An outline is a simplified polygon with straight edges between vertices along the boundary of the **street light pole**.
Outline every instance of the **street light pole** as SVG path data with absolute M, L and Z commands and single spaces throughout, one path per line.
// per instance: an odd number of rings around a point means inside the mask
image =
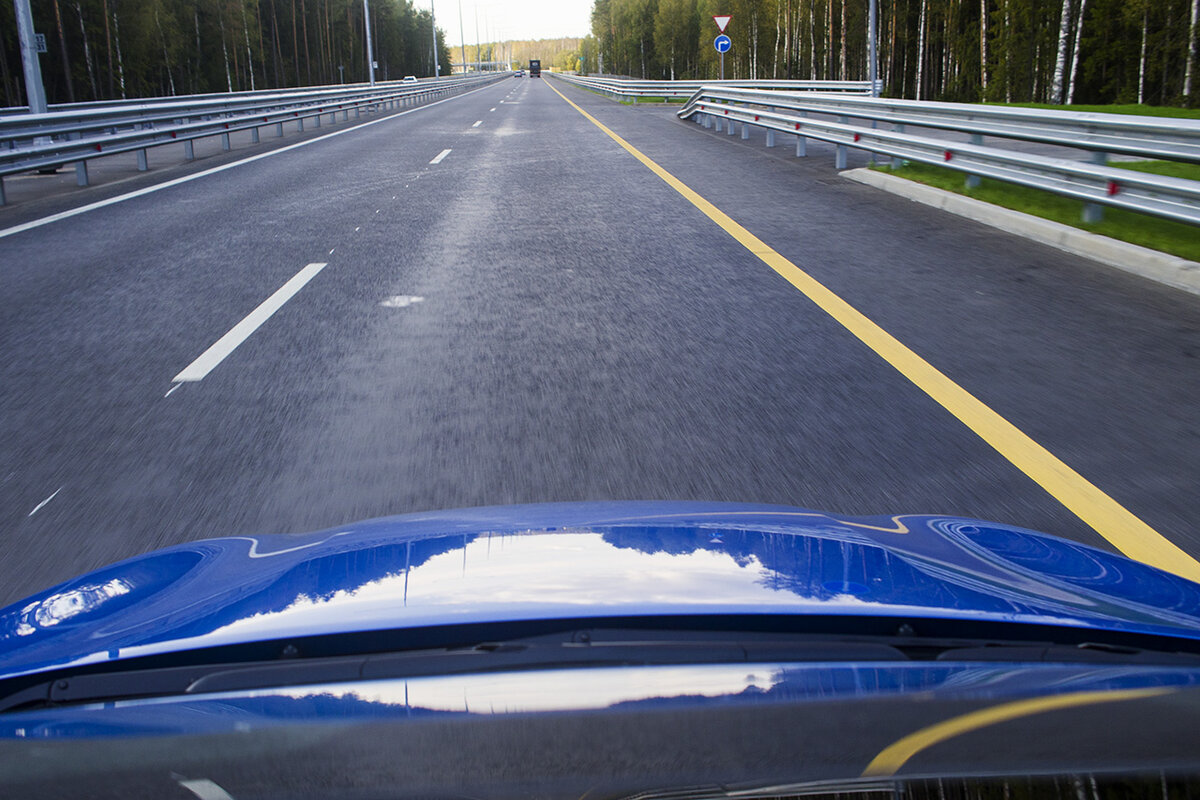
M 431 0 L 431 28 L 433 52 L 434 74 L 435 78 L 440 77 L 440 65 L 438 59 L 438 53 L 436 31 L 436 24 L 434 6 L 433 0 Z
M 871 97 L 879 96 L 876 90 L 877 68 L 877 0 L 869 0 L 868 50 L 869 72 L 869 78 L 871 86 Z
M 464 28 L 463 24 L 461 0 L 459 0 L 458 6 L 460 23 L 460 44 L 463 68 L 463 74 L 467 73 L 465 49 L 465 36 L 463 32 Z
M 47 112 L 47 105 L 35 40 L 32 17 L 28 0 L 14 0 L 19 42 L 24 73 L 27 103 L 32 114 L 43 114 Z
M 370 21 L 369 0 L 363 0 L 366 35 L 367 65 L 369 77 L 369 82 L 371 86 L 375 86 L 375 72 L 373 51 L 372 47 L 371 26 Z

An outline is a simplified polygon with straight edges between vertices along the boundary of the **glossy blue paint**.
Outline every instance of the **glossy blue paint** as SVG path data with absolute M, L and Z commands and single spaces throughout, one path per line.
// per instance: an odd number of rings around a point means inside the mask
M 851 518 L 785 507 L 694 503 L 583 503 L 472 509 L 392 517 L 312 534 L 214 539 L 172 547 L 89 573 L 0 611 L 0 679 L 50 669 L 204 647 L 355 631 L 408 629 L 462 623 L 624 616 L 735 614 L 852 616 L 1017 621 L 1200 638 L 1200 586 L 1116 555 L 1041 534 L 981 521 L 925 516 Z

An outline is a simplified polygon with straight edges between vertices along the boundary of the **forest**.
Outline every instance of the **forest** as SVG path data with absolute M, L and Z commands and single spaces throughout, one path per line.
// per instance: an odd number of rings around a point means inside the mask
M 877 68 L 885 96 L 965 102 L 1198 105 L 1197 40 L 1200 0 L 877 0 Z M 595 0 L 592 10 L 592 36 L 583 42 L 580 53 L 585 71 L 643 78 L 714 79 L 720 66 L 712 41 L 718 32 L 712 15 L 732 15 L 727 31 L 734 45 L 725 58 L 726 78 L 766 78 L 864 80 L 868 78 L 868 0 Z
M 48 103 L 59 103 L 361 82 L 368 80 L 363 0 L 30 0 L 35 32 L 45 34 L 47 51 L 39 57 Z M 411 0 L 370 0 L 371 28 L 378 80 L 434 75 L 431 11 L 417 9 Z M 0 80 L 3 84 L 2 104 L 13 107 L 26 104 L 13 2 L 0 0 Z M 437 41 L 442 75 L 448 74 L 451 55 L 440 27 Z

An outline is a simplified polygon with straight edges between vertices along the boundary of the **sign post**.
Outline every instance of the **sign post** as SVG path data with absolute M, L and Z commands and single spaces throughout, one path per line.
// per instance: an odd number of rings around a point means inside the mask
M 713 15 L 713 20 L 717 25 L 719 30 L 719 34 L 714 41 L 714 47 L 720 55 L 720 79 L 724 81 L 724 55 L 731 47 L 732 43 L 730 38 L 723 33 L 731 20 L 731 15 Z

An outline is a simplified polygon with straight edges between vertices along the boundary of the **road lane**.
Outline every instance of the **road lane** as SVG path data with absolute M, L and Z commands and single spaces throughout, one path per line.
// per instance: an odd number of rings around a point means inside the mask
M 673 118 L 669 111 L 644 106 L 632 115 L 583 91 L 568 87 L 564 91 L 605 122 L 612 120 L 631 142 L 738 219 L 786 256 L 917 351 L 1194 556 L 1199 548 L 1190 496 L 1200 476 L 1200 432 L 1195 424 L 1200 376 L 1193 364 L 1200 347 L 1200 316 L 1193 297 L 1090 262 L 842 181 L 831 168 L 833 149 L 810 142 L 809 159 L 793 159 L 786 141 L 771 151 L 761 141 L 737 142 Z M 738 181 L 724 181 L 722 164 L 738 163 Z
M 9 600 L 92 566 L 164 544 L 215 535 L 309 530 L 387 513 L 490 503 L 650 498 L 783 502 L 848 513 L 932 511 L 974 515 L 1044 529 L 1103 546 L 1103 541 L 537 81 L 514 80 L 428 110 L 218 176 L 4 240 L 0 268 L 15 300 L 0 311 L 1 528 L 11 547 L 0 573 Z M 1187 422 L 1163 460 L 1145 452 L 1171 438 L 1172 414 L 1194 418 L 1194 400 L 1176 404 L 1194 380 L 1136 382 L 1157 370 L 1178 371 L 1180 330 L 1200 321 L 1176 296 L 1096 273 L 1094 268 L 958 222 L 921 227 L 921 213 L 806 164 L 704 132 L 652 109 L 628 109 L 578 91 L 570 96 L 745 222 L 749 228 L 1038 438 L 1109 491 L 1134 495 L 1121 501 L 1195 552 L 1184 527 L 1160 519 L 1190 516 L 1195 502 L 1179 489 L 1196 463 Z M 314 261 L 329 265 L 202 381 L 171 390 L 170 378 L 296 273 Z M 1095 397 L 1076 386 L 1078 362 L 1109 365 Z M 1131 468 L 1119 436 L 1143 443 Z M 1093 352 L 1116 341 L 1133 344 L 1130 353 Z M 1114 416 L 1126 427 L 1118 436 L 1099 428 Z

